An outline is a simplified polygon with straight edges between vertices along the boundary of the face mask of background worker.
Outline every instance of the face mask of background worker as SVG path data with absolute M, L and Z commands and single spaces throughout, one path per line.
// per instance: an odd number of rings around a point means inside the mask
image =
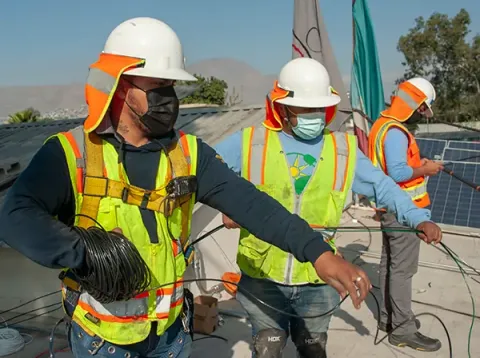
M 318 137 L 322 134 L 325 127 L 325 112 L 314 112 L 312 113 L 305 113 L 296 115 L 297 120 L 297 124 L 294 128 L 292 125 L 292 130 L 296 136 L 302 139 L 306 140 L 310 140 L 314 139 Z

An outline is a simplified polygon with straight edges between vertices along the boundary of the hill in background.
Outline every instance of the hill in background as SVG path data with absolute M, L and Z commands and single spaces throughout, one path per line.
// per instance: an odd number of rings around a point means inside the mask
M 42 115 L 60 112 L 72 117 L 84 115 L 85 111 L 84 84 L 73 84 L 72 85 L 38 86 L 0 87 L 0 121 L 6 119 L 9 114 L 31 107 L 39 110 Z M 226 58 L 224 59 L 217 59 L 205 60 L 192 65 L 187 69 L 192 73 L 199 74 L 205 77 L 214 76 L 227 82 L 229 94 L 235 91 L 238 95 L 242 105 L 263 104 L 266 95 L 273 83 L 276 75 L 264 75 L 246 63 L 232 59 Z

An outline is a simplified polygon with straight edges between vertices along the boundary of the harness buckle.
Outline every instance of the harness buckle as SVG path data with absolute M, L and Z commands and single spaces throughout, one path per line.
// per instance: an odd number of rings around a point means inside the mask
M 188 317 L 183 311 L 181 315 L 181 317 L 183 328 L 185 333 L 190 333 L 190 327 L 189 329 L 190 323 Z
M 122 191 L 121 199 L 123 203 L 127 203 L 129 191 L 130 190 L 126 187 L 124 187 Z
M 89 196 L 102 198 L 107 196 L 108 192 L 108 183 L 109 179 L 105 177 L 92 176 L 86 175 L 85 178 L 84 191 L 84 195 Z

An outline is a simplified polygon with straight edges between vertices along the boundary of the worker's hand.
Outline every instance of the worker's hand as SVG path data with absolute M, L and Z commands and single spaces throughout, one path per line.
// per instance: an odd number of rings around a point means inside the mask
M 363 270 L 336 255 L 331 252 L 325 252 L 318 258 L 314 264 L 317 273 L 320 278 L 338 291 L 343 299 L 349 293 L 355 308 L 359 309 L 361 304 L 365 299 L 372 286 L 368 277 Z
M 223 225 L 224 223 L 225 227 L 225 228 L 230 229 L 235 229 L 240 228 L 240 225 L 239 225 L 231 219 L 224 214 L 222 216 Z
M 442 233 L 441 228 L 434 223 L 432 222 L 426 221 L 421 223 L 415 228 L 418 230 L 423 232 L 418 234 L 418 235 L 422 240 L 428 244 L 432 243 L 437 244 L 442 240 Z
M 117 227 L 118 228 L 115 228 L 111 231 L 113 232 L 120 233 L 118 234 L 123 234 L 123 232 L 121 228 Z
M 426 176 L 432 176 L 437 175 L 440 171 L 444 169 L 443 164 L 438 162 L 437 162 L 427 159 L 423 158 L 425 159 L 422 159 L 422 167 Z

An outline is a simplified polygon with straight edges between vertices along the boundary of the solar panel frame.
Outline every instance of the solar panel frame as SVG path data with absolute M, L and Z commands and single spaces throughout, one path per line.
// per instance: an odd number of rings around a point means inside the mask
M 480 163 L 480 151 L 472 150 L 468 150 L 452 148 L 447 147 L 444 151 L 443 158 L 442 156 L 442 161 L 447 164 L 451 162 L 476 163 Z
M 416 139 L 417 144 L 419 147 L 421 156 L 427 158 L 431 159 L 440 160 L 443 158 L 443 153 L 448 144 L 448 141 L 444 140 L 433 139 L 427 138 L 422 138 L 420 139 Z
M 448 143 L 448 148 L 455 149 L 471 150 L 480 151 L 480 142 L 470 141 L 464 141 L 450 140 Z
M 427 187 L 430 197 L 431 203 L 430 207 L 432 220 L 439 223 L 450 225 L 476 228 L 480 228 L 480 202 L 476 196 L 478 192 L 451 176 L 443 172 L 439 174 L 428 178 Z M 450 163 L 449 168 L 461 177 L 463 177 L 476 183 L 480 182 L 480 166 L 476 163 L 457 163 Z

